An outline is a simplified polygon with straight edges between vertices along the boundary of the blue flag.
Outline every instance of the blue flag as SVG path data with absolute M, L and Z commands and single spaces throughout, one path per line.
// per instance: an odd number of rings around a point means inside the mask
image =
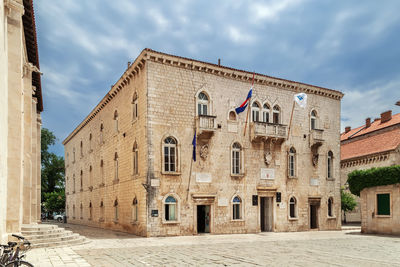
M 196 161 L 196 129 L 195 131 L 192 143 L 193 147 L 193 161 Z
M 235 109 L 236 113 L 238 114 L 244 111 L 248 105 L 248 103 L 252 96 L 252 89 L 254 88 L 251 88 L 248 94 L 246 99 L 240 106 Z

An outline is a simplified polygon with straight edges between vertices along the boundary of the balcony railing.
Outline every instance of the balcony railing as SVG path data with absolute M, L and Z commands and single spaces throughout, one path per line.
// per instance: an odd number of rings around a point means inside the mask
M 216 129 L 216 116 L 206 115 L 199 115 L 197 119 L 197 125 L 200 133 L 203 132 L 214 132 Z
M 287 137 L 287 125 L 278 124 L 262 122 L 252 122 L 251 125 L 252 129 L 251 132 L 253 136 L 253 139 L 261 137 L 267 138 L 271 138 L 286 139 Z
M 311 136 L 312 140 L 319 141 L 324 141 L 323 132 L 325 131 L 321 129 L 312 129 L 311 132 Z

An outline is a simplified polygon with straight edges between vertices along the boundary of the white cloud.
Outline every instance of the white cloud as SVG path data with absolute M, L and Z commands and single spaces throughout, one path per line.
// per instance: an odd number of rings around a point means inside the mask
M 249 44 L 254 42 L 255 41 L 255 37 L 254 36 L 249 34 L 250 33 L 246 33 L 238 28 L 234 26 L 229 26 L 227 29 L 227 33 L 230 40 L 236 43 L 245 43 Z
M 158 9 L 152 8 L 150 9 L 149 9 L 147 13 L 150 17 L 152 22 L 155 22 L 158 27 L 162 30 L 164 30 L 169 26 L 169 22 L 165 17 Z
M 252 19 L 256 20 L 258 22 L 265 21 L 269 21 L 276 20 L 280 17 L 281 13 L 282 13 L 289 9 L 293 8 L 302 2 L 302 0 L 271 0 L 273 1 L 268 1 L 268 3 L 261 2 L 251 5 L 251 13 L 255 16 L 252 16 Z

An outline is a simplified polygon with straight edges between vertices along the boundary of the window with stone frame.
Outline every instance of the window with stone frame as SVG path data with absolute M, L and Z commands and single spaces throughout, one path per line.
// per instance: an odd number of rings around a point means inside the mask
M 239 175 L 243 174 L 242 167 L 242 146 L 237 142 L 236 142 L 232 145 L 231 152 L 232 163 L 231 167 L 232 175 Z
M 252 103 L 251 110 L 252 118 L 252 122 L 259 122 L 260 120 L 260 105 L 256 101 Z
M 312 130 L 317 129 L 317 112 L 314 110 L 312 110 L 310 116 L 310 129 Z
M 295 178 L 296 176 L 296 151 L 294 147 L 292 147 L 289 149 L 288 158 L 288 174 L 289 178 Z
M 235 196 L 232 201 L 232 207 L 233 215 L 232 219 L 235 220 L 241 220 L 242 218 L 242 200 L 239 196 Z
M 114 203 L 113 207 L 114 205 L 114 221 L 117 222 L 119 218 L 118 202 L 118 201 L 119 200 L 115 199 Z
M 281 111 L 279 106 L 277 105 L 276 104 L 273 108 L 273 123 L 276 124 L 280 124 L 281 122 Z
M 266 123 L 269 123 L 270 106 L 266 103 L 263 105 L 262 114 L 262 121 Z
M 327 155 L 327 178 L 329 179 L 333 179 L 333 152 L 331 151 L 329 151 Z
M 376 202 L 377 200 L 376 209 L 377 209 L 376 213 L 377 215 L 390 216 L 391 214 L 390 193 L 379 193 L 377 194 L 376 195 Z
M 177 172 L 178 160 L 178 156 L 177 143 L 176 139 L 170 136 L 170 137 L 165 138 L 163 144 L 163 157 L 164 163 L 163 161 L 164 172 Z
M 197 98 L 197 109 L 198 115 L 209 115 L 209 98 L 205 92 L 200 92 Z
M 90 132 L 89 137 L 89 153 L 93 152 L 92 151 L 92 135 Z
M 89 167 L 89 186 L 90 188 L 93 184 L 93 169 L 91 164 Z
M 102 122 L 100 125 L 100 127 L 99 140 L 101 146 L 104 142 L 104 126 Z
M 119 124 L 119 119 L 118 112 L 119 111 L 115 110 L 114 115 L 114 129 L 115 133 L 118 133 L 119 129 L 119 125 L 118 122 Z
M 295 197 L 291 197 L 289 200 L 289 218 L 292 219 L 297 218 L 297 199 Z
M 104 164 L 102 159 L 101 158 L 100 165 L 100 175 L 101 185 L 104 185 Z
M 133 146 L 132 153 L 132 171 L 133 169 L 132 173 L 133 175 L 137 175 L 138 173 L 138 147 L 136 141 Z
M 90 200 L 89 207 L 89 220 L 92 220 L 93 218 L 93 214 L 92 203 Z
M 137 222 L 138 220 L 138 202 L 136 197 L 135 196 L 132 202 L 132 211 L 131 218 L 132 222 Z
M 83 170 L 81 170 L 80 175 L 80 191 L 83 191 Z
M 170 221 L 177 221 L 177 200 L 173 196 L 169 196 L 165 199 L 164 206 L 164 212 L 165 218 L 164 216 L 165 221 L 169 222 Z
M 138 97 L 136 92 L 135 92 L 132 99 L 132 121 L 136 121 L 136 120 L 138 117 Z
M 119 153 L 115 152 L 114 157 L 114 181 L 118 181 L 119 179 L 119 163 L 118 154 Z
M 333 214 L 334 206 L 333 199 L 334 198 L 330 197 L 328 199 L 328 217 L 334 217 L 334 212 Z
M 229 114 L 229 120 L 232 121 L 236 121 L 237 117 L 236 116 L 236 112 L 234 111 L 230 111 Z

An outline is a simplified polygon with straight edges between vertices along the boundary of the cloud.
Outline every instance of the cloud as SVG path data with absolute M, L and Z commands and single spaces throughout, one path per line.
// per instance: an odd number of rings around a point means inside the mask
M 241 30 L 237 27 L 233 26 L 229 26 L 227 30 L 227 33 L 229 37 L 229 39 L 235 43 L 245 43 L 249 44 L 254 42 L 256 38 L 252 35 Z
M 250 5 L 252 7 L 250 8 L 252 16 L 250 17 L 259 23 L 261 22 L 278 20 L 281 16 L 281 14 L 289 9 L 293 8 L 302 2 L 302 0 L 271 0 L 273 1 L 268 1 L 268 3 L 262 2 L 260 2 Z

